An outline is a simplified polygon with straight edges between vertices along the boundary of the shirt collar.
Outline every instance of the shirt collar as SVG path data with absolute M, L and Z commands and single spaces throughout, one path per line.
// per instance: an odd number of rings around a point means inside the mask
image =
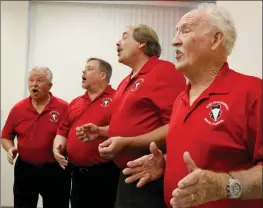
M 110 95 L 114 94 L 115 90 L 113 89 L 111 85 L 109 85 L 96 97 L 100 97 L 104 94 L 106 94 Z M 90 98 L 87 91 L 80 97 L 85 98 L 91 99 Z
M 149 72 L 157 62 L 158 58 L 157 56 L 154 56 L 150 57 L 148 61 L 144 64 L 137 74 L 133 77 L 133 79 L 137 78 L 139 75 L 144 74 Z M 132 71 L 129 76 L 126 78 L 131 79 L 132 75 Z
M 50 98 L 49 102 L 48 103 L 45 108 L 49 109 L 50 108 L 56 107 L 56 105 L 54 101 L 56 99 L 51 92 L 49 92 Z M 29 95 L 27 99 L 27 100 L 26 104 L 28 109 L 32 109 L 35 110 L 35 109 L 32 103 L 32 99 L 30 95 Z
M 229 63 L 225 62 L 220 71 L 212 83 L 201 95 L 202 97 L 209 96 L 213 94 L 228 94 L 231 88 L 231 83 L 233 82 L 232 78 L 233 70 L 230 69 L 228 64 Z M 189 82 L 187 86 L 180 97 L 186 102 L 188 100 L 189 92 L 191 88 L 191 84 Z

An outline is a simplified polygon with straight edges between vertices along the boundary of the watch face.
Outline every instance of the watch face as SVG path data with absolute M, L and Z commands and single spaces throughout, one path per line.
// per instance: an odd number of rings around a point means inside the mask
M 236 198 L 240 197 L 241 193 L 241 185 L 237 182 L 233 182 L 232 184 L 231 182 L 230 188 L 229 192 L 230 191 L 231 198 Z

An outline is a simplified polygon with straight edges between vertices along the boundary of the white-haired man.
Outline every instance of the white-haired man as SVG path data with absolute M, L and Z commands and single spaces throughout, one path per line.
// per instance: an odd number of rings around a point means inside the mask
M 28 85 L 30 96 L 17 103 L 11 110 L 1 134 L 3 148 L 7 151 L 8 162 L 12 164 L 18 153 L 19 155 L 15 163 L 14 174 L 14 208 L 36 208 L 38 200 L 39 194 L 43 197 L 43 208 L 69 208 L 70 183 L 70 168 L 64 170 L 60 168 L 53 155 L 52 149 L 53 145 L 53 141 L 56 135 L 57 128 L 62 118 L 67 112 L 68 104 L 67 102 L 52 95 L 50 92 L 52 85 L 52 73 L 47 67 L 35 67 L 29 74 Z M 18 149 L 14 144 L 15 137 L 17 137 Z
M 123 171 L 126 175 L 134 174 L 126 179 L 127 184 L 139 180 L 137 186 L 141 186 L 150 181 L 155 180 L 164 174 L 165 194 L 165 200 L 168 207 L 172 206 L 179 208 L 183 207 L 222 208 L 231 208 L 235 207 L 244 208 L 250 207 L 257 208 L 262 207 L 262 80 L 258 78 L 241 74 L 230 69 L 226 59 L 230 55 L 236 39 L 236 29 L 229 13 L 224 9 L 213 4 L 205 4 L 183 16 L 177 26 L 177 32 L 172 44 L 175 48 L 176 54 L 176 68 L 182 72 L 189 80 L 189 84 L 185 91 L 180 94 L 175 102 L 167 137 L 166 139 L 167 153 L 166 158 L 153 142 L 150 146 L 151 154 L 128 163 L 128 168 Z

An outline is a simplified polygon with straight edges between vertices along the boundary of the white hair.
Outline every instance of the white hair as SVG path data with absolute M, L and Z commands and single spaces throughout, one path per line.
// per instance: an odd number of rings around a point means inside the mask
M 46 73 L 47 81 L 48 79 L 49 83 L 52 83 L 53 76 L 51 70 L 47 67 L 41 67 L 37 66 L 35 67 L 30 71 L 33 72 L 31 71 L 40 72 L 45 72 Z
M 231 15 L 230 14 L 226 9 L 217 5 L 213 3 L 203 3 L 199 5 L 197 9 L 205 11 L 209 16 L 210 18 L 210 22 L 211 26 L 216 26 L 224 35 L 224 46 L 228 55 L 230 55 L 235 44 L 237 36 L 237 34 L 234 22 Z

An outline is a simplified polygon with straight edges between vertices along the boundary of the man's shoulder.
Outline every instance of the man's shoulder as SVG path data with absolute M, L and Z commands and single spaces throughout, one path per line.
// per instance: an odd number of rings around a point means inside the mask
M 255 76 L 242 73 L 232 70 L 233 72 L 233 82 L 234 82 L 245 90 L 250 91 L 256 90 L 257 91 L 262 91 L 262 79 L 258 77 Z
M 13 109 L 22 108 L 24 108 L 26 105 L 27 107 L 30 101 L 30 98 L 28 97 L 25 98 L 16 103 L 13 107 Z
M 55 104 L 67 107 L 69 104 L 68 102 L 61 98 L 54 96 L 53 97 Z

